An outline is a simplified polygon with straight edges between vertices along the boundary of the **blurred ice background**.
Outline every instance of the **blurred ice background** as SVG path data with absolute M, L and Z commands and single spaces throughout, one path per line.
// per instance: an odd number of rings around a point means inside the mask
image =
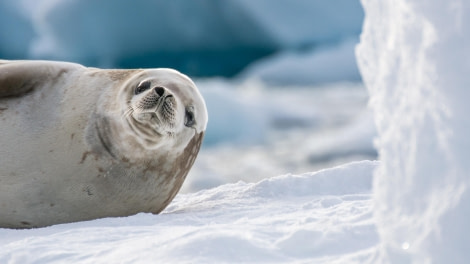
M 354 48 L 359 39 L 364 13 L 358 0 L 209 0 L 189 1 L 137 0 L 133 1 L 115 0 L 2 0 L 0 4 L 0 59 L 48 59 L 74 61 L 88 66 L 108 68 L 131 68 L 168 67 L 175 68 L 192 77 L 205 97 L 209 113 L 209 122 L 203 149 L 183 188 L 182 192 L 192 192 L 226 183 L 239 181 L 254 182 L 263 178 L 288 173 L 303 173 L 355 160 L 375 159 L 377 155 L 372 143 L 375 131 L 371 116 L 366 107 L 368 95 L 363 85 L 356 63 Z

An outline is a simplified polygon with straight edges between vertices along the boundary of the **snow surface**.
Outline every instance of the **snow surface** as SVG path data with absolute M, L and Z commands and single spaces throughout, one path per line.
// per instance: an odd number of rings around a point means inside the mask
M 356 160 L 376 159 L 377 155 L 373 145 L 373 138 L 376 134 L 371 113 L 366 107 L 368 95 L 364 85 L 356 83 L 340 83 L 321 86 L 274 86 L 259 82 L 238 82 L 222 79 L 195 80 L 206 101 L 209 114 L 209 121 L 202 149 L 182 188 L 183 192 L 193 192 L 227 183 L 240 181 L 255 182 L 264 178 L 289 173 L 297 174 L 329 167 Z
M 360 69 L 371 96 L 370 103 L 374 112 L 378 133 L 377 143 L 381 164 L 374 180 L 374 197 L 376 224 L 382 242 L 374 263 L 470 263 L 470 234 L 468 227 L 470 220 L 470 117 L 470 105 L 467 101 L 470 97 L 470 2 L 465 0 L 440 0 L 432 1 L 410 0 L 363 0 L 366 16 L 363 33 L 357 52 Z
M 373 159 L 377 156 L 371 142 L 375 132 L 370 113 L 366 108 L 368 94 L 364 86 L 357 83 L 340 83 L 322 86 L 274 86 L 253 80 L 243 81 L 210 78 L 195 80 L 205 98 L 210 115 L 206 140 L 180 194 L 161 215 L 141 214 L 124 218 L 111 218 L 31 230 L 18 230 L 0 229 L 0 263 L 122 263 L 177 262 L 198 263 L 249 262 L 330 263 L 359 262 L 370 257 L 377 242 L 377 233 L 372 221 L 371 180 L 372 171 L 377 167 L 377 162 L 364 161 L 314 173 L 302 174 L 354 160 Z
M 128 217 L 103 219 L 28 230 L 0 229 L 0 263 L 205 263 L 278 262 L 301 263 L 361 263 L 370 257 L 379 240 L 372 216 L 372 204 L 371 195 L 372 173 L 379 163 L 372 161 L 361 161 L 313 173 L 298 175 L 285 175 L 266 179 L 256 183 L 240 182 L 189 194 L 179 194 L 167 209 L 160 215 L 142 214 Z
M 351 64 L 350 50 L 355 38 L 344 30 L 318 32 L 321 22 L 298 26 L 303 14 L 313 17 L 306 7 L 337 6 L 337 1 L 299 1 L 289 7 L 276 5 L 267 1 L 227 1 L 235 11 L 233 30 L 252 22 L 248 36 L 215 30 L 218 36 L 236 36 L 236 40 L 208 36 L 213 46 L 229 43 L 253 43 L 261 45 L 268 39 L 277 45 L 290 48 L 249 66 L 238 78 L 229 81 L 221 79 L 195 80 L 207 100 L 210 116 L 207 141 L 182 191 L 161 215 L 140 214 L 123 218 L 110 218 L 30 230 L 0 229 L 0 263 L 54 263 L 73 262 L 90 263 L 203 262 L 380 263 L 467 263 L 470 258 L 468 226 L 470 219 L 470 139 L 469 99 L 470 95 L 470 2 L 463 0 L 440 0 L 432 1 L 406 0 L 363 1 L 366 13 L 363 36 L 356 52 L 361 73 L 371 97 L 370 103 L 378 131 L 376 143 L 381 162 L 361 161 L 302 175 L 301 172 L 357 159 L 376 157 L 370 140 L 375 134 L 369 113 L 365 108 L 366 95 L 362 86 L 346 84 L 319 87 L 309 68 L 320 69 L 325 62 L 324 54 L 333 55 L 340 68 L 337 81 L 353 72 L 352 68 L 341 69 L 341 63 Z M 18 19 L 21 30 L 4 38 L 8 23 L 0 23 L 0 48 L 16 56 L 26 49 L 29 55 L 50 56 L 52 51 L 69 58 L 73 55 L 86 57 L 104 54 L 99 64 L 113 64 L 117 53 L 131 55 L 147 48 L 134 46 L 128 35 L 97 27 L 93 34 L 111 39 L 117 36 L 113 50 L 102 52 L 108 45 L 93 38 L 84 46 L 73 42 L 75 34 L 61 34 L 82 24 L 65 24 L 67 15 L 83 8 L 92 1 L 55 1 L 0 1 L 0 19 Z M 301 8 L 292 32 L 277 19 L 278 14 L 293 15 L 284 8 Z M 202 28 L 171 22 L 174 26 L 189 34 L 207 36 L 212 31 L 197 31 Z M 325 64 L 326 71 L 319 77 L 334 76 L 335 66 Z M 316 35 L 322 40 L 306 47 L 300 43 Z M 103 17 L 103 25 L 112 21 L 112 15 L 128 9 L 118 9 Z M 346 18 L 348 8 L 329 8 Z M 202 5 L 195 8 L 205 15 L 212 7 Z M 273 87 L 269 80 L 276 79 L 286 87 Z M 191 45 L 207 45 L 195 38 Z M 184 39 L 190 35 L 181 35 L 173 39 Z M 165 45 L 152 38 L 150 43 Z M 330 38 L 322 33 L 338 34 Z M 210 26 L 214 17 L 207 16 Z M 170 9 L 179 5 L 168 3 Z

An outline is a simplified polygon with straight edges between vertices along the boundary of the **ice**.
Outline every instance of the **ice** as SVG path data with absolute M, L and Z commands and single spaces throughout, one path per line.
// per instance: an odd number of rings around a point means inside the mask
M 371 95 L 370 103 L 373 110 L 378 131 L 377 143 L 381 164 L 375 176 L 374 185 L 375 215 L 381 242 L 380 250 L 373 263 L 467 263 L 470 258 L 468 247 L 470 240 L 468 225 L 470 221 L 470 164 L 468 160 L 470 156 L 470 123 L 469 114 L 470 53 L 470 3 L 466 1 L 402 1 L 375 1 L 363 0 L 366 16 L 363 34 L 357 52 L 362 75 Z
M 180 193 L 161 215 L 142 214 L 121 218 L 108 218 L 85 222 L 57 225 L 51 227 L 29 230 L 0 229 L 0 263 L 143 263 L 154 262 L 177 263 L 230 263 L 251 262 L 334 263 L 362 262 L 371 257 L 378 243 L 378 235 L 373 221 L 371 193 L 372 173 L 379 162 L 366 161 L 344 164 L 349 161 L 376 158 L 371 139 L 375 133 L 370 114 L 366 109 L 367 92 L 361 83 L 339 83 L 320 86 L 275 86 L 253 80 L 243 81 L 210 78 L 212 79 L 194 79 L 206 100 L 210 115 L 205 144 Z M 314 173 L 305 173 L 338 164 L 344 165 Z
M 354 53 L 354 48 L 358 41 L 355 39 L 344 39 L 340 44 L 322 46 L 305 51 L 283 51 L 259 60 L 248 66 L 244 71 L 239 74 L 239 77 L 245 79 L 252 78 L 256 78 L 268 83 L 290 85 L 294 84 L 301 85 L 329 83 L 335 82 L 339 80 L 346 81 L 353 81 L 357 82 L 361 81 L 361 77 L 357 68 L 356 59 Z
M 172 263 L 229 263 L 252 262 L 327 263 L 338 263 L 361 262 L 370 257 L 378 241 L 377 233 L 372 218 L 371 188 L 373 171 L 379 162 L 361 161 L 318 172 L 299 175 L 284 175 L 263 180 L 257 183 L 238 182 L 190 194 L 179 194 L 168 208 L 160 215 L 142 214 L 120 218 L 112 218 L 27 230 L 0 229 L 0 263 L 139 263 L 157 262 Z
M 222 61 L 245 54 L 242 65 L 254 62 L 234 79 L 195 79 L 206 100 L 210 115 L 206 142 L 182 190 L 161 215 L 142 214 L 120 218 L 110 218 L 30 230 L 0 229 L 0 262 L 27 263 L 80 262 L 84 263 L 205 262 L 374 263 L 467 263 L 470 256 L 467 248 L 470 243 L 467 225 L 470 221 L 470 145 L 469 92 L 470 78 L 470 4 L 462 0 L 419 1 L 415 0 L 381 1 L 363 0 L 366 16 L 363 33 L 356 53 L 361 75 L 369 91 L 371 112 L 365 108 L 368 95 L 359 83 L 323 83 L 341 80 L 358 80 L 351 51 L 354 44 L 359 11 L 354 1 L 295 1 L 290 5 L 278 5 L 272 1 L 227 1 L 219 5 L 209 1 L 195 3 L 137 1 L 120 5 L 105 0 L 97 7 L 109 11 L 83 16 L 92 1 L 25 1 L 1 3 L 1 52 L 39 57 L 63 58 L 103 65 L 131 65 L 131 61 L 143 63 L 138 54 L 151 54 L 153 59 L 162 57 L 152 54 L 154 47 L 171 55 L 170 47 L 197 53 L 182 53 L 184 69 L 209 69 L 213 66 L 228 67 L 233 74 L 244 68 L 238 65 L 197 64 L 198 47 L 206 47 L 229 54 Z M 5 18 L 23 22 L 22 33 L 5 38 Z M 122 14 L 143 19 L 119 25 L 119 31 L 112 27 L 113 19 Z M 375 135 L 374 124 L 377 128 L 376 144 L 380 161 L 350 161 L 376 158 L 371 139 Z M 141 47 L 141 41 L 150 32 L 156 32 Z M 168 11 L 152 17 L 157 7 Z M 81 17 L 87 17 L 89 24 L 78 23 Z M 330 28 L 322 23 L 331 18 Z M 140 32 L 132 31 L 135 27 L 146 29 Z M 28 20 L 35 27 L 29 32 Z
M 255 182 L 267 177 L 289 173 L 303 173 L 337 165 L 355 160 L 375 159 L 377 154 L 372 143 L 375 131 L 371 114 L 366 108 L 368 96 L 363 84 L 354 83 L 342 83 L 320 86 L 274 86 L 259 82 L 238 82 L 222 79 L 195 80 L 206 101 L 209 114 L 209 121 L 202 149 L 182 188 L 183 193 L 214 187 L 222 184 L 242 180 L 246 182 Z
M 30 45 L 34 37 L 34 31 L 33 26 L 22 11 L 13 1 L 0 1 L 0 58 L 3 59 L 23 58 L 27 56 Z
M 210 115 L 210 119 L 205 137 L 205 144 L 210 145 L 228 142 L 239 144 L 256 143 L 268 138 L 269 132 L 273 130 L 288 130 L 294 128 L 302 128 L 327 129 L 333 126 L 339 126 L 347 122 L 353 122 L 352 118 L 366 110 L 368 95 L 362 83 L 338 83 L 326 85 L 311 85 L 301 86 L 295 85 L 275 86 L 268 83 L 252 80 L 241 82 L 225 79 L 212 79 L 196 79 L 195 82 L 205 99 Z M 367 126 L 373 135 L 374 128 Z
M 22 59 L 32 58 L 74 61 L 90 66 L 135 68 L 150 67 L 171 67 L 193 76 L 212 76 L 217 75 L 232 76 L 241 70 L 248 64 L 274 52 L 290 50 L 297 51 L 332 45 L 337 45 L 346 39 L 359 36 L 364 15 L 358 0 L 333 0 L 326 2 L 319 0 L 260 0 L 256 1 L 242 0 L 201 0 L 196 2 L 180 0 L 169 1 L 137 0 L 133 1 L 117 0 L 103 0 L 98 2 L 91 0 L 71 0 L 67 1 L 47 0 L 4 0 L 0 5 L 0 57 Z M 358 70 L 355 65 L 348 64 L 348 72 Z M 342 76 L 338 73 L 335 81 L 342 80 Z

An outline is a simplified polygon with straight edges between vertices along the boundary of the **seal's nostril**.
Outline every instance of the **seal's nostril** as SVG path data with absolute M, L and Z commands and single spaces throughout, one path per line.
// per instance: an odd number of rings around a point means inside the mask
M 163 87 L 158 87 L 154 88 L 154 90 L 159 96 L 163 96 L 163 95 L 165 91 Z

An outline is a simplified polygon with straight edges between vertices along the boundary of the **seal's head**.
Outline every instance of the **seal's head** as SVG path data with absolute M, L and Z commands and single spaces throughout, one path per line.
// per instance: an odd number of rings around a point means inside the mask
M 196 86 L 188 77 L 172 69 L 161 68 L 157 69 L 145 70 L 129 83 L 126 93 L 128 107 L 125 114 L 134 131 L 141 138 L 146 139 L 147 143 L 152 142 L 161 142 L 161 138 L 164 137 L 166 142 L 173 140 L 175 144 L 173 147 L 177 145 L 185 146 L 194 135 L 204 132 L 206 128 L 208 117 L 205 103 Z

